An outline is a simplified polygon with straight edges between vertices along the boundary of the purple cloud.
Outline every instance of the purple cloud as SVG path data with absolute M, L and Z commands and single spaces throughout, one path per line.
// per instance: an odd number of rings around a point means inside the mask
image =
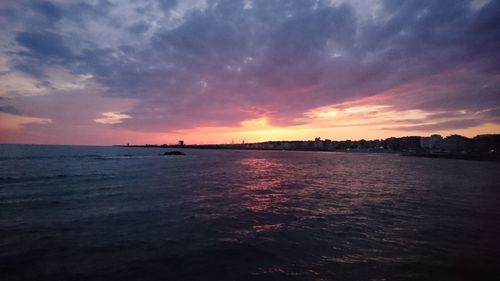
M 8 44 L 1 45 L 2 56 L 7 58 L 10 72 L 18 72 L 33 78 L 49 91 L 47 69 L 61 69 L 72 75 L 90 75 L 101 88 L 99 95 L 118 99 L 133 99 L 138 101 L 123 114 L 130 117 L 112 126 L 141 131 L 163 131 L 204 126 L 234 126 L 245 120 L 265 116 L 270 124 L 284 126 L 296 124 L 305 112 L 314 108 L 354 99 L 368 97 L 412 82 L 419 87 L 393 97 L 392 105 L 402 110 L 419 109 L 437 114 L 459 110 L 480 111 L 500 106 L 500 65 L 500 2 L 491 0 L 481 7 L 474 6 L 471 1 L 379 1 L 361 6 L 345 1 L 297 1 L 265 0 L 243 1 L 216 1 L 152 1 L 130 2 L 100 1 L 75 3 L 23 1 L 0 4 L 0 11 L 8 16 L 9 25 L 0 34 Z M 482 114 L 488 118 L 438 123 L 433 128 L 440 129 L 479 125 L 483 122 L 500 122 L 491 112 Z M 27 114 L 56 119 L 64 117 L 47 110 L 23 109 Z M 93 121 L 97 112 L 86 114 L 84 109 L 79 118 Z M 16 112 L 14 101 L 2 106 L 3 111 Z M 28 104 L 44 100 L 42 96 L 36 99 L 23 97 L 23 102 Z M 381 6 L 377 15 L 366 11 L 374 4 Z M 422 128 L 417 125 L 397 127 L 401 130 Z M 431 81 L 432 86 L 413 81 Z

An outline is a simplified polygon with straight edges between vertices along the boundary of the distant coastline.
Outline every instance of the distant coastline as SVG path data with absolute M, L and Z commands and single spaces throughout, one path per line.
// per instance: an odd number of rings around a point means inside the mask
M 137 147 L 170 148 L 213 149 L 254 150 L 306 151 L 347 152 L 392 153 L 398 153 L 403 156 L 408 156 L 470 160 L 487 161 L 500 161 L 500 134 L 492 134 L 478 135 L 472 138 L 468 138 L 460 135 L 452 135 L 445 137 L 436 134 L 426 137 L 419 136 L 393 137 L 384 139 L 370 140 L 351 140 L 339 141 L 317 138 L 315 140 L 295 141 L 270 141 L 253 143 L 227 144 L 185 144 L 182 140 L 177 144 L 167 144 L 113 145 L 120 147 Z

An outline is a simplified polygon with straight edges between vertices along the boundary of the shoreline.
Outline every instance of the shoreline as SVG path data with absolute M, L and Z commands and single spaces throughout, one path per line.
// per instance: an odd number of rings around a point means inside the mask
M 336 149 L 332 150 L 320 149 L 291 149 L 269 148 L 257 148 L 253 147 L 251 148 L 243 147 L 240 145 L 111 145 L 114 147 L 143 148 L 190 149 L 213 150 L 241 150 L 274 151 L 286 151 L 309 152 L 332 152 L 355 153 L 363 153 L 378 154 L 382 153 L 387 154 L 397 154 L 401 156 L 410 157 L 434 158 L 449 159 L 494 162 L 500 162 L 500 156 L 493 154 L 471 154 L 444 152 L 414 151 L 401 151 L 382 149 Z

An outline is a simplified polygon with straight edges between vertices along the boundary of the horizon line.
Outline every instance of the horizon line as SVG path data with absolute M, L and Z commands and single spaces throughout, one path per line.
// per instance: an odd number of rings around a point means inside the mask
M 0 142 L 0 145 L 48 145 L 57 146 L 91 146 L 112 147 L 135 146 L 179 146 L 179 143 L 151 143 L 133 144 L 129 143 L 121 144 L 86 144 L 48 143 L 6 143 Z M 327 140 L 339 142 L 348 141 L 377 141 L 386 140 L 392 138 L 419 137 L 421 138 L 430 137 L 434 135 L 438 135 L 444 138 L 455 135 L 463 137 L 469 139 L 473 139 L 479 136 L 494 135 L 500 135 L 500 131 L 499 133 L 490 133 L 478 134 L 473 137 L 468 137 L 463 135 L 457 134 L 452 134 L 445 136 L 436 133 L 425 136 L 417 135 L 408 135 L 400 137 L 391 136 L 383 138 L 369 139 L 349 139 L 339 140 L 326 138 L 322 140 L 319 136 L 319 141 L 323 141 Z M 254 144 L 272 142 L 297 142 L 312 141 L 316 141 L 316 139 L 307 139 L 305 140 L 271 140 L 251 142 L 215 143 L 194 143 L 188 144 L 184 143 L 183 146 L 210 145 L 233 145 L 250 144 Z

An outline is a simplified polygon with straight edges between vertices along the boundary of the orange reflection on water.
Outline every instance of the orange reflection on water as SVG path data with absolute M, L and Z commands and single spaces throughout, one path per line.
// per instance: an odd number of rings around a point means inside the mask
M 275 160 L 268 158 L 245 158 L 240 161 L 240 164 L 245 167 L 243 168 L 245 182 L 243 186 L 243 193 L 247 199 L 245 208 L 253 212 L 264 212 L 285 202 L 288 201 L 282 189 L 282 186 L 287 178 L 289 172 L 285 171 L 284 165 L 277 160 Z M 259 229 L 260 226 L 255 226 Z
M 279 224 L 269 224 L 257 225 L 253 226 L 253 230 L 257 233 L 278 230 L 283 228 L 283 224 L 281 223 L 277 223 Z
M 244 166 L 245 176 L 249 181 L 245 183 L 245 188 L 253 190 L 267 190 L 272 189 L 279 186 L 282 182 L 282 178 L 276 173 L 282 169 L 282 164 L 276 161 L 273 161 L 267 158 L 245 158 L 239 162 Z

